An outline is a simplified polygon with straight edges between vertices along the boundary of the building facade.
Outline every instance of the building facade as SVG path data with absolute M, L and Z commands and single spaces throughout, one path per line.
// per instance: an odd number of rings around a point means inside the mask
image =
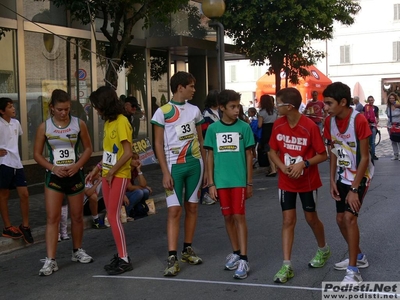
M 33 145 L 37 126 L 48 117 L 48 104 L 52 91 L 57 88 L 63 89 L 71 95 L 72 103 L 72 112 L 87 122 L 94 149 L 94 156 L 100 155 L 102 148 L 102 121 L 90 107 L 88 98 L 91 92 L 105 84 L 105 73 L 109 62 L 106 57 L 108 41 L 99 29 L 102 23 L 101 19 L 96 18 L 93 24 L 83 25 L 69 17 L 65 9 L 54 6 L 51 1 L 17 0 L 0 0 L 0 97 L 8 97 L 13 100 L 17 109 L 17 117 L 20 121 L 24 132 L 20 141 L 21 157 L 26 168 L 37 165 L 33 159 Z M 127 68 L 119 68 L 117 95 L 133 95 L 138 99 L 144 113 L 139 130 L 139 138 L 152 137 L 150 122 L 153 112 L 152 97 L 158 106 L 170 99 L 169 78 L 175 71 L 190 71 L 197 79 L 194 103 L 201 107 L 208 90 L 218 85 L 218 79 L 216 43 L 212 40 L 212 31 L 206 27 L 207 22 L 200 13 L 200 3 L 189 1 L 194 10 L 193 16 L 183 11 L 172 14 L 170 24 L 143 29 L 143 22 L 137 22 L 132 33 L 134 37 L 127 49 L 127 54 L 137 59 Z M 163 64 L 163 69 L 154 75 L 154 64 Z M 191 29 L 193 24 L 192 16 L 198 23 L 195 30 Z
M 361 7 L 360 12 L 356 15 L 354 24 L 350 26 L 334 24 L 334 35 L 332 40 L 326 41 L 313 41 L 313 48 L 326 52 L 326 58 L 320 61 L 316 66 L 333 81 L 341 81 L 350 86 L 354 95 L 363 93 L 364 97 L 360 97 L 361 103 L 370 95 L 374 96 L 376 105 L 380 106 L 381 114 L 384 110 L 388 93 L 398 91 L 400 96 L 400 0 L 357 0 Z M 257 79 L 267 72 L 267 66 L 251 66 L 250 61 L 228 61 L 226 65 L 226 86 L 239 91 L 245 96 L 242 102 L 245 106 L 255 92 Z

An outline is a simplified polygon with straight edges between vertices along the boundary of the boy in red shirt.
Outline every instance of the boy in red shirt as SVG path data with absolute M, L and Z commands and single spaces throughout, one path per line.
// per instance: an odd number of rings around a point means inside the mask
M 351 94 L 348 86 L 340 82 L 335 82 L 328 86 L 323 92 L 325 107 L 329 115 L 325 120 L 324 135 L 330 145 L 329 152 L 333 154 L 330 161 L 330 191 L 332 198 L 336 200 L 336 208 L 337 212 L 336 219 L 337 223 L 342 234 L 348 244 L 349 254 L 349 258 L 341 262 L 335 264 L 334 268 L 338 270 L 346 270 L 346 274 L 342 282 L 343 285 L 350 284 L 360 284 L 363 280 L 358 268 L 365 268 L 369 266 L 366 256 L 361 251 L 359 245 L 359 230 L 357 220 L 359 211 L 373 175 L 374 169 L 369 150 L 369 139 L 371 132 L 367 119 L 362 115 L 350 107 Z
M 283 264 L 280 270 L 274 277 L 274 281 L 278 283 L 284 283 L 295 275 L 290 261 L 294 237 L 294 230 L 296 222 L 296 198 L 299 193 L 306 220 L 313 232 L 317 241 L 318 247 L 316 255 L 309 263 L 310 267 L 319 268 L 324 266 L 330 255 L 330 250 L 325 241 L 324 227 L 316 212 L 317 192 L 318 188 L 322 186 L 317 165 L 327 159 L 327 153 L 318 126 L 311 120 L 300 113 L 298 109 L 302 101 L 299 91 L 294 88 L 286 88 L 279 91 L 276 96 L 278 112 L 282 117 L 277 119 L 274 124 L 270 141 L 271 158 L 278 168 L 279 174 L 278 183 L 280 202 L 283 215 L 282 235 L 283 251 Z

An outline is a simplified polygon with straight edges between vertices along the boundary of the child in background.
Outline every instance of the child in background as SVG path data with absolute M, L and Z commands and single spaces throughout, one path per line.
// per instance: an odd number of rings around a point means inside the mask
M 92 218 L 92 228 L 99 229 L 103 229 L 107 228 L 102 220 L 100 220 L 98 213 L 98 207 L 99 195 L 101 191 L 102 183 L 100 173 L 98 173 L 92 177 L 92 182 L 86 182 L 85 187 L 85 191 L 84 206 L 86 206 L 88 202 Z M 101 169 L 101 166 L 96 166 L 91 169 L 97 168 Z
M 127 190 L 124 199 L 124 203 L 126 208 L 127 218 L 128 222 L 134 220 L 133 211 L 136 205 L 140 205 L 140 203 L 144 203 L 148 199 L 151 192 L 152 192 L 151 187 L 147 186 L 147 182 L 141 170 L 141 164 L 139 156 L 136 152 L 133 152 L 130 167 L 131 165 L 131 179 L 127 186 Z M 135 184 L 135 179 L 137 179 L 137 184 Z
M 2 232 L 3 237 L 15 239 L 24 238 L 26 243 L 31 244 L 34 242 L 29 225 L 29 194 L 23 167 L 19 154 L 18 144 L 19 136 L 23 133 L 19 121 L 15 119 L 16 115 L 16 110 L 10 98 L 0 98 L 0 187 L 0 213 L 4 224 L 4 228 Z M 16 188 L 20 201 L 21 214 L 22 218 L 22 224 L 18 227 L 12 226 L 9 216 L 8 205 L 8 201 L 11 188 Z
M 232 90 L 224 90 L 218 96 L 218 103 L 222 116 L 221 120 L 214 123 L 209 126 L 204 145 L 204 148 L 208 150 L 207 161 L 207 165 L 209 184 L 209 193 L 214 200 L 219 199 L 223 216 L 225 220 L 225 225 L 233 252 L 227 256 L 225 264 L 225 269 L 230 270 L 235 270 L 233 277 L 237 279 L 245 279 L 248 275 L 250 268 L 248 263 L 247 250 L 247 225 L 245 215 L 245 202 L 247 198 L 251 197 L 253 192 L 252 173 L 252 165 L 254 142 L 253 133 L 248 123 L 239 119 L 238 117 L 240 109 L 240 94 Z
M 262 133 L 262 128 L 258 126 L 258 113 L 255 107 L 249 107 L 248 111 L 249 119 L 249 123 L 253 133 L 256 144 L 256 146 L 252 149 L 253 157 L 253 166 L 254 168 L 257 162 L 257 150 L 259 146 L 259 142 L 261 141 Z

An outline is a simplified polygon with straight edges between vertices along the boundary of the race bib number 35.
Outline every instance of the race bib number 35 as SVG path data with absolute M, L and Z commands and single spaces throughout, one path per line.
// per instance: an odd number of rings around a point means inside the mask
M 73 148 L 63 148 L 61 149 L 55 149 L 53 150 L 54 160 L 54 164 L 57 166 L 67 166 L 71 165 L 75 163 L 75 152 Z
M 217 133 L 217 151 L 220 152 L 236 152 L 240 151 L 239 138 L 239 133 L 235 132 L 229 132 L 227 133 Z

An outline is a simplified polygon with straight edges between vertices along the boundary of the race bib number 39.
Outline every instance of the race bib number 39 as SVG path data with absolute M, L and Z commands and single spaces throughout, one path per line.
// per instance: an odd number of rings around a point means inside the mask
M 67 166 L 71 165 L 75 163 L 75 152 L 73 148 L 63 148 L 61 149 L 55 149 L 53 150 L 54 160 L 54 164 L 57 166 Z
M 102 167 L 105 169 L 109 170 L 116 164 L 117 158 L 116 154 L 115 153 L 107 152 L 109 151 L 104 151 L 103 154 Z
M 217 133 L 216 137 L 217 139 L 217 151 L 220 152 L 236 152 L 240 151 L 239 142 L 239 133 L 235 132 L 229 132 L 227 133 Z

